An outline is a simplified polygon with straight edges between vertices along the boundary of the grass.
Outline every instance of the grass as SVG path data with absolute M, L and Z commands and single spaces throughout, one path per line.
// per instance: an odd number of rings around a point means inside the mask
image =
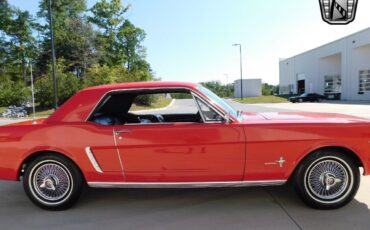
M 235 101 L 242 103 L 250 104 L 263 103 L 283 103 L 288 101 L 287 98 L 283 97 L 270 95 L 270 96 L 251 97 L 243 98 L 243 100 L 239 99 L 235 99 Z
M 172 99 L 163 97 L 159 97 L 155 102 L 148 106 L 140 105 L 133 105 L 130 110 L 131 111 L 137 111 L 141 110 L 156 109 L 163 108 L 167 106 L 171 103 Z

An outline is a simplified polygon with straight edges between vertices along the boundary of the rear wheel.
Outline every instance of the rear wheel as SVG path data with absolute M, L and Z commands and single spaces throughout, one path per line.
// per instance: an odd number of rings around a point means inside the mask
M 304 101 L 302 100 L 304 99 L 300 98 L 299 97 L 298 102 L 302 103 Z
M 40 157 L 30 163 L 26 169 L 23 181 L 24 190 L 33 203 L 44 209 L 55 210 L 62 210 L 71 207 L 79 198 L 83 185 L 83 178 L 80 172 L 74 164 L 67 158 L 57 155 L 48 154 Z
M 322 150 L 314 153 L 307 157 L 298 167 L 294 176 L 294 184 L 299 195 L 305 203 L 314 208 L 323 209 L 333 209 L 341 207 L 345 205 L 351 201 L 357 192 L 359 186 L 360 178 L 359 170 L 356 166 L 351 158 L 335 150 Z

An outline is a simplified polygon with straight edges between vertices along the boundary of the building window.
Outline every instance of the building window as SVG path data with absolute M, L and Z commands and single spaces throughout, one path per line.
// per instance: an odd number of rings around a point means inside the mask
M 324 92 L 326 95 L 331 94 L 336 94 L 341 93 L 341 76 L 339 75 L 328 75 L 324 77 L 325 81 L 324 90 Z
M 363 70 L 359 72 L 359 92 L 366 92 L 370 91 L 370 70 Z

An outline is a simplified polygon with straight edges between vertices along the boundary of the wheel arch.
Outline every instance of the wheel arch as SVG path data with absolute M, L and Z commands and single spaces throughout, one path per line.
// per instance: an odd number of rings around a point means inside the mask
M 343 146 L 323 146 L 325 147 L 321 147 L 311 150 L 310 151 L 310 152 L 306 154 L 300 159 L 298 160 L 293 172 L 290 176 L 290 178 L 294 175 L 297 169 L 302 162 L 311 155 L 316 152 L 321 151 L 330 150 L 334 150 L 347 156 L 350 157 L 357 167 L 362 167 L 364 170 L 364 174 L 366 169 L 366 168 L 363 162 L 357 153 L 351 149 Z
M 77 163 L 71 158 L 67 155 L 57 151 L 49 150 L 39 150 L 41 151 L 37 151 L 30 154 L 25 158 L 23 160 L 18 170 L 18 173 L 17 178 L 21 178 L 23 175 L 25 170 L 30 163 L 34 160 L 40 157 L 47 155 L 55 155 L 63 157 L 69 160 L 79 171 L 82 176 L 84 181 L 86 181 L 85 176 L 83 172 Z

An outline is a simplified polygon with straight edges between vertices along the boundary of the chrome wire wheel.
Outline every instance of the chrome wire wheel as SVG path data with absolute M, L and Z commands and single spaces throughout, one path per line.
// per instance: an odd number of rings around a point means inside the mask
M 58 162 L 50 160 L 41 162 L 34 167 L 29 178 L 29 183 L 31 186 L 31 191 L 40 202 L 48 204 L 58 204 L 62 202 L 67 199 L 70 195 L 72 190 L 73 184 L 72 177 L 68 169 Z
M 340 159 L 335 157 L 328 157 L 319 159 L 312 163 L 306 172 L 305 177 L 305 184 L 309 194 L 312 198 L 316 200 L 324 203 L 328 203 L 337 202 L 346 197 L 346 195 L 350 192 L 353 185 L 353 176 L 350 168 L 347 163 Z

